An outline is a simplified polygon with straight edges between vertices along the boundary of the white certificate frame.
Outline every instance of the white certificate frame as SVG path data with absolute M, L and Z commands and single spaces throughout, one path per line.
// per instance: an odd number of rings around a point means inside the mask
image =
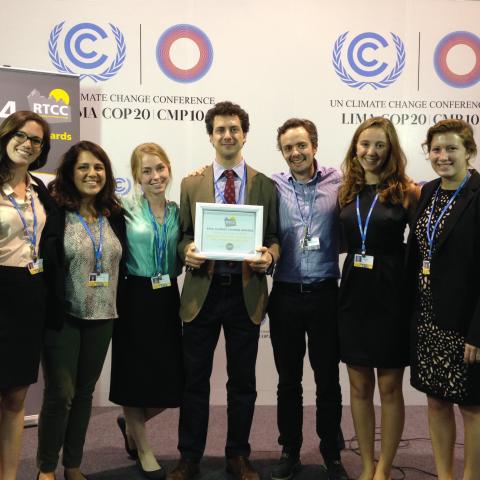
M 194 241 L 198 253 L 204 256 L 208 259 L 219 260 L 239 261 L 258 258 L 261 254 L 255 250 L 263 245 L 263 205 L 243 205 L 196 202 L 195 230 Z

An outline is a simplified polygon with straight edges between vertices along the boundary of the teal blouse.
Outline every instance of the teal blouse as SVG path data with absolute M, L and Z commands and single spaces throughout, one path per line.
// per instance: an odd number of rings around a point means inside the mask
M 147 201 L 144 196 L 135 196 L 122 199 L 126 222 L 128 251 L 127 260 L 127 269 L 129 274 L 137 276 L 150 277 L 157 274 L 156 258 L 154 238 L 154 231 Z M 179 209 L 176 203 L 168 201 L 164 223 L 166 220 L 166 247 L 164 251 L 161 269 L 162 274 L 168 273 L 172 279 L 179 275 L 181 270 L 180 263 L 177 259 L 177 246 L 179 235 Z M 158 224 L 160 234 L 163 239 L 163 224 Z

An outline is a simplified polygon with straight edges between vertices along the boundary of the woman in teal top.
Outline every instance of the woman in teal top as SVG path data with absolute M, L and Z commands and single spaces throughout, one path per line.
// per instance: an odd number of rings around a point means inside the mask
M 115 325 L 113 337 L 110 400 L 123 406 L 124 416 L 118 417 L 117 422 L 122 432 L 128 454 L 135 459 L 140 470 L 149 479 L 164 479 L 165 473 L 156 460 L 145 434 L 145 422 L 167 408 L 179 407 L 183 381 L 181 346 L 181 322 L 179 316 L 179 294 L 176 278 L 180 272 L 177 256 L 177 244 L 179 233 L 179 210 L 177 204 L 166 199 L 165 192 L 171 180 L 171 166 L 165 151 L 155 143 L 146 143 L 134 148 L 131 159 L 132 176 L 138 192 L 123 202 L 127 228 L 127 242 L 128 246 L 127 267 L 128 273 L 124 313 Z

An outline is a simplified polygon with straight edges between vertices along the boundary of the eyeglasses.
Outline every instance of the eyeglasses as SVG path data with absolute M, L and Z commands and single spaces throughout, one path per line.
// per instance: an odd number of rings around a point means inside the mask
M 13 134 L 13 136 L 18 143 L 21 144 L 27 141 L 28 140 L 30 140 L 32 146 L 37 147 L 41 147 L 43 144 L 43 140 L 40 138 L 36 136 L 30 136 L 25 133 L 26 132 L 20 131 L 18 131 Z

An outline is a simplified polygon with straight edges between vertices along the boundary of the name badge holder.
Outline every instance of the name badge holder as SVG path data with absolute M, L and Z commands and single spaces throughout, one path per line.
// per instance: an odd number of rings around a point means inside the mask
M 89 279 L 87 283 L 87 286 L 92 287 L 108 287 L 109 283 L 109 274 L 106 272 L 102 272 L 100 273 L 90 273 L 89 275 Z
M 320 250 L 320 241 L 319 237 L 312 237 L 312 236 L 308 234 L 308 229 L 307 232 L 304 236 L 301 242 L 301 249 L 305 251 L 311 251 Z
M 37 247 L 37 236 L 38 224 L 33 194 L 30 193 L 30 197 L 33 216 L 33 229 L 30 233 L 26 219 L 21 210 L 13 195 L 7 195 L 10 201 L 16 210 L 21 220 L 25 234 L 28 238 L 32 255 L 32 261 L 27 264 L 27 267 L 31 275 L 35 275 L 39 273 L 43 272 L 43 259 L 38 258 Z
M 431 271 L 431 263 L 435 234 L 439 224 L 444 215 L 460 192 L 472 174 L 468 171 L 461 183 L 458 187 L 441 212 L 432 229 L 432 217 L 440 188 L 440 183 L 436 190 L 431 210 L 429 214 L 426 231 L 428 246 L 428 257 L 422 261 L 422 274 L 426 276 L 430 275 Z
M 106 272 L 102 272 L 102 268 L 103 236 L 103 225 L 104 217 L 100 214 L 98 218 L 100 234 L 99 235 L 99 243 L 97 245 L 93 234 L 83 216 L 76 212 L 76 214 L 91 240 L 93 245 L 95 260 L 95 272 L 90 273 L 86 285 L 90 287 L 109 287 L 109 274 Z
M 371 216 L 374 208 L 378 200 L 379 194 L 377 193 L 374 198 L 370 206 L 366 219 L 365 223 L 365 227 L 363 227 L 360 211 L 360 201 L 359 196 L 357 193 L 356 201 L 356 205 L 357 221 L 359 229 L 362 242 L 361 254 L 354 254 L 354 267 L 368 269 L 370 270 L 373 269 L 374 263 L 374 256 L 366 254 L 366 242 L 367 232 Z
M 167 225 L 168 213 L 167 204 L 165 204 L 164 219 L 162 233 L 161 237 L 157 222 L 149 203 L 148 205 L 149 212 L 154 234 L 155 256 L 157 270 L 157 274 L 151 277 L 150 277 L 152 289 L 155 290 L 171 286 L 171 282 L 169 274 L 161 274 L 164 255 L 167 247 L 167 242 L 166 238 L 167 234 Z

